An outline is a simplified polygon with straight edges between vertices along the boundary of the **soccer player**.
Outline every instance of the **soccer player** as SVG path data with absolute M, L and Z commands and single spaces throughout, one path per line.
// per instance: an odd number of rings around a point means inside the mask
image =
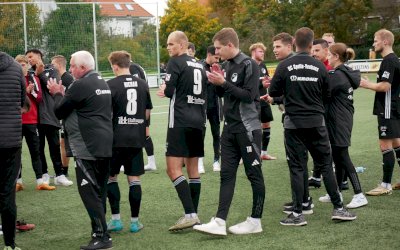
M 220 123 L 222 119 L 221 111 L 222 105 L 220 97 L 216 94 L 216 86 L 211 83 L 207 79 L 207 118 L 210 124 L 213 141 L 214 156 L 213 167 L 213 171 L 218 172 L 221 170 L 219 161 L 220 155 Z M 211 72 L 211 66 L 215 63 L 219 63 L 220 56 L 215 54 L 215 47 L 212 45 L 207 47 L 207 56 L 203 63 L 204 67 L 206 71 Z M 199 173 L 201 170 L 199 165 Z M 203 169 L 204 172 L 204 166 Z
M 144 168 L 142 147 L 143 149 L 146 139 L 146 122 L 149 118 L 152 107 L 149 90 L 146 81 L 130 74 L 129 68 L 131 60 L 131 55 L 125 51 L 115 51 L 110 54 L 108 58 L 114 73 L 117 76 L 107 82 L 111 91 L 113 112 L 113 129 L 114 133 L 113 142 L 113 154 L 111 162 L 111 169 L 107 187 L 108 196 L 112 214 L 112 218 L 108 225 L 108 231 L 121 231 L 123 227 L 120 216 L 120 192 L 117 178 L 122 164 L 124 167 L 124 172 L 127 176 L 129 187 L 129 201 L 131 209 L 131 218 L 130 231 L 135 233 L 142 229 L 144 225 L 138 220 L 142 194 L 140 175 L 144 175 Z
M 66 130 L 69 136 L 70 146 L 74 156 L 76 164 L 75 167 L 79 193 L 91 220 L 91 240 L 87 246 L 81 246 L 80 250 L 107 249 L 112 248 L 112 240 L 107 231 L 107 225 L 105 217 L 105 213 L 107 193 L 107 182 L 109 175 L 113 141 L 112 116 L 112 103 L 111 92 L 107 84 L 95 70 L 95 62 L 93 57 L 88 51 L 78 51 L 71 55 L 70 66 L 70 72 L 76 80 L 66 91 L 61 82 L 57 83 L 55 79 L 50 79 L 47 86 L 55 101 L 55 114 L 58 119 L 65 119 Z
M 65 132 L 64 123 L 64 121 L 61 122 L 60 139 L 60 145 L 62 165 L 62 170 L 63 174 L 67 177 L 68 175 L 69 157 L 72 157 L 72 153 L 69 146 L 68 136 Z M 53 57 L 51 63 L 53 66 L 57 71 L 58 75 L 60 75 L 63 86 L 67 89 L 74 80 L 71 74 L 66 70 L 67 62 L 65 57 L 61 55 L 57 55 Z
M 150 122 L 151 118 L 149 117 L 150 118 L 146 120 L 146 135 L 145 150 L 148 157 L 148 164 L 143 167 L 147 171 L 153 171 L 157 170 L 155 157 L 154 154 L 154 147 L 152 139 L 150 135 L 150 128 L 149 130 Z M 130 74 L 136 77 L 146 81 L 146 83 L 148 83 L 147 76 L 145 71 L 139 64 L 132 62 L 129 68 Z
M 295 34 L 295 42 L 297 54 L 283 61 L 279 64 L 273 77 L 269 89 L 269 93 L 272 97 L 284 95 L 285 101 L 285 108 L 284 129 L 287 160 L 289 166 L 293 200 L 293 212 L 280 222 L 282 225 L 295 226 L 300 226 L 308 224 L 302 212 L 304 206 L 309 204 L 303 204 L 304 194 L 306 188 L 304 177 L 304 171 L 307 171 L 307 165 L 303 158 L 305 146 L 312 155 L 316 169 L 320 170 L 323 176 L 323 180 L 334 207 L 332 215 L 332 220 L 353 220 L 357 217 L 346 210 L 343 206 L 336 181 L 333 172 L 330 145 L 327 130 L 325 126 L 324 115 L 324 98 L 329 97 L 328 84 L 328 74 L 323 64 L 313 58 L 309 54 L 311 49 L 314 36 L 314 32 L 306 26 L 297 30 Z
M 360 182 L 356 171 L 349 155 L 348 149 L 351 143 L 351 134 L 353 123 L 354 106 L 353 105 L 353 96 L 354 90 L 358 88 L 360 83 L 361 75 L 359 70 L 353 70 L 344 64 L 354 55 L 354 51 L 350 50 L 345 44 L 340 43 L 329 46 L 328 56 L 329 64 L 335 69 L 329 72 L 329 87 L 331 94 L 326 106 L 326 122 L 330 140 L 333 160 L 335 164 L 335 171 L 337 183 L 343 183 L 343 172 L 347 173 L 354 189 L 354 195 L 352 201 L 345 206 L 348 208 L 356 208 L 369 204 L 362 191 Z M 323 202 L 330 202 L 329 194 L 318 199 Z M 339 185 L 339 191 L 342 191 L 342 185 Z
M 261 105 L 260 117 L 262 125 L 262 143 L 261 160 L 276 160 L 276 157 L 272 156 L 267 153 L 268 146 L 270 141 L 270 136 L 271 124 L 270 124 L 273 120 L 273 116 L 270 104 L 268 102 L 262 101 L 260 107 Z M 261 43 L 256 43 L 251 45 L 249 49 L 251 54 L 252 59 L 256 61 L 260 68 L 260 73 L 259 88 L 260 96 L 263 96 L 267 94 L 267 90 L 263 84 L 265 78 L 269 76 L 268 71 L 264 63 L 263 64 L 266 47 Z
M 177 221 L 175 225 L 171 226 L 168 230 L 173 231 L 189 228 L 200 222 L 197 214 L 197 210 L 200 196 L 201 186 L 200 176 L 198 170 L 198 158 L 204 156 L 203 132 L 205 127 L 206 117 L 205 103 L 206 93 L 206 75 L 203 65 L 193 58 L 186 54 L 188 45 L 188 38 L 182 31 L 175 31 L 169 34 L 167 41 L 167 48 L 170 58 L 165 79 L 165 84 L 161 85 L 157 95 L 161 97 L 167 97 L 171 99 L 170 103 L 167 135 L 166 150 L 167 174 L 174 185 L 185 211 L 185 215 Z M 189 179 L 189 184 L 182 172 L 182 167 L 185 163 Z
M 400 87 L 400 63 L 397 56 L 393 51 L 394 36 L 392 32 L 385 29 L 380 29 L 374 35 L 374 41 L 373 46 L 375 51 L 381 54 L 383 59 L 378 72 L 376 84 L 371 82 L 366 79 L 361 80 L 360 86 L 364 88 L 370 89 L 376 92 L 374 101 L 373 114 L 377 116 L 380 149 L 382 153 L 383 177 L 381 184 L 376 188 L 365 193 L 374 196 L 392 194 L 391 181 L 396 158 L 400 166 L 400 99 L 399 95 Z M 400 189 L 400 185 L 396 184 L 395 189 Z
M 223 107 L 225 119 L 225 123 L 221 138 L 221 178 L 218 210 L 216 216 L 212 218 L 210 223 L 194 226 L 195 230 L 206 233 L 216 235 L 226 235 L 226 221 L 233 196 L 235 187 L 236 177 L 240 159 L 243 159 L 245 172 L 251 184 L 253 203 L 251 215 L 245 221 L 230 227 L 229 231 L 234 234 L 245 234 L 258 233 L 262 232 L 261 219 L 263 210 L 265 195 L 265 188 L 261 165 L 261 122 L 259 118 L 259 67 L 256 62 L 244 54 L 239 49 L 239 39 L 234 29 L 230 28 L 224 28 L 214 35 L 213 40 L 216 50 L 216 54 L 220 56 L 222 60 L 227 60 L 225 75 L 217 65 L 213 65 L 212 72 L 208 74 L 208 80 L 217 86 L 217 93 L 225 98 Z

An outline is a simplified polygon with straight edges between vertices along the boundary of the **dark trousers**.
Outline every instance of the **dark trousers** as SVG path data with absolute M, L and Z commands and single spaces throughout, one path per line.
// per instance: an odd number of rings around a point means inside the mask
M 5 246 L 11 246 L 13 249 L 15 246 L 15 231 L 17 211 L 15 199 L 15 195 L 16 189 L 15 190 L 16 181 L 19 171 L 21 163 L 21 148 L 19 147 L 17 148 L 1 148 L 0 151 L 0 210 L 2 225 L 3 236 L 4 240 Z
M 93 160 L 75 159 L 76 163 L 76 176 L 79 194 L 91 220 L 92 231 L 92 235 L 95 234 L 95 237 L 102 238 L 108 236 L 107 231 L 107 226 L 105 217 L 107 192 L 107 181 L 109 176 L 110 166 L 110 159 L 105 158 L 103 159 Z
M 47 137 L 47 140 L 50 155 L 53 165 L 56 176 L 62 175 L 62 165 L 60 147 L 59 128 L 50 125 L 42 124 L 38 124 L 39 133 L 40 141 L 40 157 L 42 164 L 42 174 L 48 173 L 48 168 L 45 153 L 45 141 Z
M 214 108 L 210 109 L 207 109 L 207 118 L 209 121 L 211 129 L 211 131 L 213 139 L 214 159 L 215 160 L 219 160 L 220 154 L 220 115 L 218 109 L 219 108 Z
M 350 158 L 348 150 L 348 147 L 342 147 L 332 146 L 332 154 L 333 160 L 335 164 L 335 172 L 338 185 L 339 183 L 339 189 L 341 192 L 341 186 L 343 185 L 340 185 L 343 181 L 343 176 L 346 175 L 349 177 L 351 184 L 352 182 L 353 189 L 355 194 L 358 194 L 362 192 L 361 185 L 357 174 L 353 164 Z
M 36 179 L 42 178 L 42 163 L 40 157 L 40 141 L 39 134 L 37 126 L 37 124 L 23 124 L 22 127 L 22 133 L 23 137 L 25 137 L 26 142 L 29 149 L 33 169 L 35 173 Z M 22 168 L 21 171 L 22 173 Z
M 310 195 L 309 195 L 308 176 L 308 171 L 307 167 L 308 161 L 308 151 L 304 144 L 301 144 L 297 145 L 297 150 L 299 153 L 299 161 L 302 163 L 300 164 L 306 167 L 306 168 L 304 172 L 303 172 L 304 192 L 303 199 L 303 203 L 307 203 L 309 199 Z M 288 149 L 286 145 L 286 140 L 284 137 L 285 151 L 288 156 Z M 292 201 L 294 201 L 294 195 L 295 195 L 292 191 Z
M 234 134 L 224 129 L 221 139 L 221 163 L 219 204 L 218 211 L 216 217 L 226 220 L 233 197 L 235 186 L 237 171 L 240 159 L 243 158 L 244 167 L 247 177 L 251 184 L 252 190 L 253 203 L 251 217 L 256 218 L 261 218 L 263 210 L 265 195 L 265 189 L 264 180 L 261 167 L 261 161 L 260 157 L 261 151 L 261 130 L 256 130 L 249 133 L 238 133 Z
M 298 213 L 302 213 L 302 204 L 306 187 L 304 177 L 304 171 L 307 171 L 307 166 L 302 157 L 304 154 L 304 146 L 308 149 L 313 159 L 315 168 L 320 171 L 323 177 L 324 184 L 327 191 L 335 208 L 343 207 L 340 198 L 337 182 L 333 172 L 331 150 L 327 131 L 326 127 L 317 127 L 315 128 L 285 129 L 285 133 L 287 160 L 289 166 L 292 192 L 294 200 L 294 211 Z

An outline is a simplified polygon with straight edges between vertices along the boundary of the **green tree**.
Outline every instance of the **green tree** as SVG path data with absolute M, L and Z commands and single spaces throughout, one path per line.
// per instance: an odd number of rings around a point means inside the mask
M 205 56 L 206 49 L 212 42 L 212 37 L 217 31 L 221 29 L 221 26 L 218 18 L 214 18 L 210 17 L 211 8 L 200 5 L 197 0 L 188 0 L 184 1 L 176 0 L 169 0 L 165 15 L 161 18 L 160 27 L 160 44 L 165 47 L 168 35 L 175 30 L 182 30 L 188 37 L 189 41 L 195 44 L 197 52 L 197 56 L 201 57 Z M 161 61 L 165 61 L 168 59 L 163 57 Z
M 322 1 L 316 0 L 308 0 L 304 9 L 304 13 L 302 17 L 306 25 L 313 29 L 316 37 L 321 37 L 326 32 L 332 32 L 335 36 L 335 40 L 349 44 L 359 43 L 358 39 L 365 32 L 364 28 L 365 18 L 369 13 L 371 6 L 371 0 L 343 0 L 339 1 L 335 0 L 326 0 Z
M 23 4 L 7 4 L 7 2 L 27 2 L 23 0 L 5 0 L 0 6 L 0 51 L 4 51 L 13 56 L 20 54 L 24 54 L 25 50 L 24 31 Z M 35 4 L 25 4 L 26 10 L 27 44 L 29 48 L 40 44 L 41 34 L 40 32 L 41 28 L 41 23 L 39 17 L 39 11 Z
M 73 53 L 79 50 L 86 50 L 94 54 L 93 19 L 93 8 L 91 4 L 74 4 L 72 5 L 58 4 L 57 9 L 50 13 L 45 21 L 43 29 L 46 39 L 46 46 L 49 57 L 59 54 L 69 57 Z M 95 9 L 96 15 L 96 19 L 97 27 L 96 31 L 98 35 L 102 30 L 100 24 L 100 12 L 99 7 L 97 4 Z M 59 2 L 68 2 L 64 0 Z M 78 0 L 74 0 L 74 2 L 79 2 Z

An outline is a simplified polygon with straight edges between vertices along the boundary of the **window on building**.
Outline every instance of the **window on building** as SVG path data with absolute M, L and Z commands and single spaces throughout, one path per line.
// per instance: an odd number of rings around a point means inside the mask
M 134 9 L 132 5 L 130 4 L 125 4 L 127 9 L 131 11 L 135 10 Z
M 115 8 L 118 10 L 123 10 L 123 9 L 120 4 L 116 3 L 115 5 L 114 3 Z

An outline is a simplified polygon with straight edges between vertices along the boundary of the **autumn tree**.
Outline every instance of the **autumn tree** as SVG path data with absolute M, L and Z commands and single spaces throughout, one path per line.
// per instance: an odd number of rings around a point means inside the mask
M 213 18 L 209 16 L 211 10 L 209 7 L 200 5 L 197 0 L 188 0 L 184 1 L 176 0 L 169 0 L 165 15 L 161 18 L 160 27 L 160 44 L 165 47 L 168 35 L 175 30 L 181 30 L 187 35 L 189 40 L 195 44 L 198 56 L 201 57 L 205 56 L 206 49 L 212 42 L 212 38 L 215 33 L 221 29 L 221 25 L 219 23 L 218 18 Z M 168 58 L 162 58 L 162 61 L 166 61 Z
M 15 2 L 28 2 L 23 0 L 5 0 L 0 6 L 0 51 L 4 51 L 13 56 L 20 54 L 24 54 L 25 50 L 24 31 L 23 4 L 15 4 Z M 28 48 L 40 44 L 41 32 L 40 34 L 41 24 L 39 17 L 39 11 L 36 5 L 27 3 L 25 4 L 26 10 L 27 42 Z M 14 2 L 14 4 L 7 4 L 7 2 Z

